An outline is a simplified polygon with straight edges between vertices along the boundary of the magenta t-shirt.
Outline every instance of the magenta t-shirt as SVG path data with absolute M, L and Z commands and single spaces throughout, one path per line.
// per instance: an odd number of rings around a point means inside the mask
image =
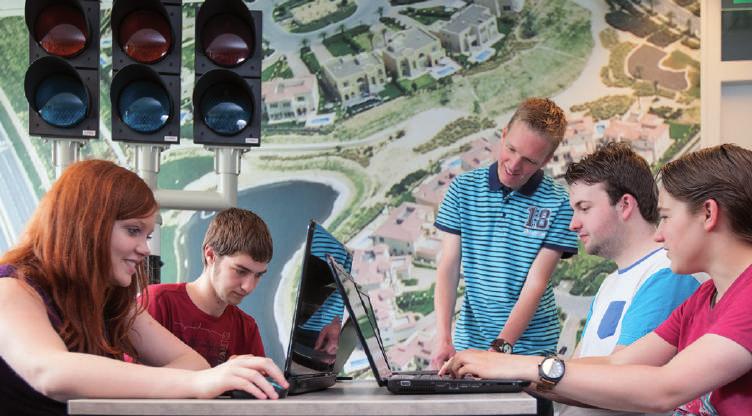
M 752 352 L 752 287 L 752 266 L 749 266 L 734 282 L 713 309 L 710 306 L 715 287 L 711 279 L 700 286 L 697 291 L 672 313 L 667 320 L 655 330 L 658 335 L 681 351 L 705 334 L 715 334 L 733 341 Z M 752 409 L 752 370 L 734 381 L 693 400 L 677 409 L 677 414 L 712 415 L 725 415 L 740 414 L 741 409 Z

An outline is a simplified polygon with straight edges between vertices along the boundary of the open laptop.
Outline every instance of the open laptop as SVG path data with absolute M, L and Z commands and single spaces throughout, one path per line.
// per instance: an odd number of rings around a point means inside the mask
M 530 383 L 524 380 L 482 379 L 472 378 L 454 379 L 448 376 L 438 376 L 437 371 L 423 371 L 401 372 L 392 371 L 381 338 L 375 314 L 369 297 L 352 278 L 347 270 L 333 257 L 329 256 L 328 263 L 335 276 L 335 281 L 341 293 L 351 319 L 356 323 L 355 327 L 359 336 L 363 348 L 376 379 L 380 386 L 386 386 L 390 392 L 400 394 L 461 393 L 517 392 Z
M 345 361 L 344 354 L 348 355 L 354 347 L 354 340 L 341 346 L 340 337 L 343 331 L 353 328 L 343 328 L 342 319 L 344 312 L 344 303 L 326 259 L 329 255 L 349 271 L 352 263 L 352 258 L 346 247 L 315 221 L 311 221 L 308 229 L 300 282 L 284 370 L 285 377 L 290 384 L 289 395 L 324 389 L 333 385 Z

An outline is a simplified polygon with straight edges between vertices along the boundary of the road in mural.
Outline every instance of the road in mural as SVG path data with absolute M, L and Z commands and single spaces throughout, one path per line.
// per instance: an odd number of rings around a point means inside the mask
M 519 101 L 530 96 L 549 96 L 566 110 L 569 123 L 565 138 L 546 170 L 560 179 L 568 164 L 608 141 L 625 141 L 656 167 L 692 148 L 699 141 L 699 0 L 422 0 L 259 0 L 247 5 L 264 12 L 263 110 L 262 145 L 243 155 L 239 185 L 246 192 L 264 186 L 266 200 L 291 205 L 293 210 L 268 210 L 269 222 L 285 224 L 281 215 L 318 219 L 354 252 L 353 275 L 370 294 L 392 365 L 404 369 L 424 368 L 428 363 L 434 330 L 433 289 L 441 236 L 432 223 L 448 183 L 458 174 L 494 162 L 500 133 Z M 0 74 L 0 151 L 3 186 L 0 207 L 0 252 L 16 240 L 35 204 L 54 177 L 50 145 L 25 133 L 28 116 L 22 83 L 28 57 L 15 46 L 27 43 L 23 16 L 12 16 L 19 8 L 4 12 L 0 20 L 0 54 L 7 68 Z M 216 188 L 211 152 L 191 143 L 194 28 L 197 3 L 183 1 L 182 143 L 164 151 L 158 185 L 162 188 L 203 190 Z M 241 305 L 250 314 L 275 317 L 276 322 L 260 322 L 271 356 L 281 364 L 288 336 L 305 230 L 280 226 L 271 230 L 275 240 L 295 243 L 275 252 L 264 294 Z M 583 254 L 560 264 L 552 278 L 563 327 L 560 343 L 573 349 L 596 289 L 614 265 Z M 186 241 L 201 239 L 201 227 L 189 225 L 208 220 L 211 213 L 164 210 L 161 233 L 162 281 L 192 280 L 200 263 L 199 253 L 186 250 Z M 101 138 L 84 147 L 83 156 L 107 158 L 132 166 L 134 150 L 108 139 L 110 62 L 109 10 L 102 10 Z M 289 194 L 282 185 L 277 193 L 267 191 L 270 184 L 302 184 L 314 182 L 332 189 L 335 198 L 313 198 Z M 363 353 L 356 350 L 345 369 L 356 376 L 370 376 Z M 240 198 L 244 208 L 255 209 L 254 198 Z

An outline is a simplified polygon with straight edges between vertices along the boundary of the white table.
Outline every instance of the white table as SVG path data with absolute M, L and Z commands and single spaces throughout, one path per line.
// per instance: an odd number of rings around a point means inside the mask
M 443 395 L 398 395 L 392 394 L 372 381 L 339 382 L 327 390 L 288 397 L 280 400 L 243 400 L 222 398 L 213 400 L 171 399 L 95 399 L 73 400 L 67 402 L 70 415 L 205 415 L 210 416 L 233 415 L 400 415 L 536 415 L 536 400 L 526 393 L 461 394 Z

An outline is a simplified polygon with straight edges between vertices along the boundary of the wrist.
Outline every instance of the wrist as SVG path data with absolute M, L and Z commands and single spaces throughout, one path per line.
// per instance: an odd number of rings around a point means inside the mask
M 507 341 L 503 338 L 499 337 L 494 340 L 490 343 L 490 347 L 493 351 L 501 353 L 509 354 L 513 354 L 513 344 Z
M 435 339 L 438 343 L 445 344 L 453 344 L 452 337 L 450 333 L 448 334 L 440 332 L 437 332 Z
M 538 365 L 538 376 L 537 387 L 539 390 L 546 391 L 553 389 L 564 377 L 566 368 L 565 362 L 556 355 L 550 355 L 543 358 Z

